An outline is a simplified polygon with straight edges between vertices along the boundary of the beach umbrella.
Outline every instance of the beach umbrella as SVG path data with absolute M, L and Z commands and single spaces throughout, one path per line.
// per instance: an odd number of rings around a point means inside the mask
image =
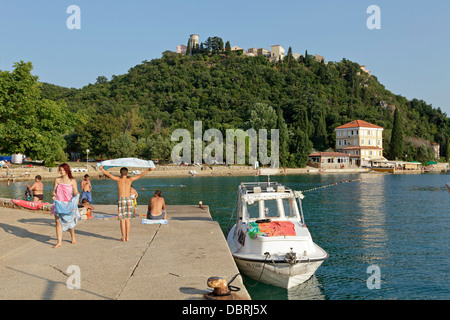
M 433 161 L 429 161 L 431 162 L 427 162 L 426 165 L 438 164 L 436 163 L 438 162 Z
M 115 159 L 107 160 L 97 163 L 98 168 L 99 167 L 103 165 L 105 169 L 108 169 L 114 167 L 122 167 L 143 168 L 155 168 L 153 161 L 149 160 L 145 160 L 137 158 L 118 158 L 120 159 Z

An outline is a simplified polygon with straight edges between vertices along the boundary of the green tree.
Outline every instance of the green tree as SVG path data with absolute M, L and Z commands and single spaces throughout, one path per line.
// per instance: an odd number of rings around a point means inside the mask
M 276 112 L 272 107 L 267 104 L 263 103 L 255 103 L 249 110 L 249 116 L 246 127 L 255 129 L 258 134 L 258 129 L 267 129 L 270 133 L 270 130 L 276 128 L 277 122 L 277 116 Z
M 135 142 L 134 142 L 132 137 L 127 133 L 122 133 L 119 137 L 110 141 L 108 145 L 108 154 L 115 158 L 135 157 L 136 146 Z
M 231 46 L 230 41 L 227 41 L 225 45 L 225 53 L 228 57 L 231 53 Z
M 445 158 L 446 162 L 449 162 L 450 160 L 450 135 L 448 135 L 446 141 L 446 149 L 444 155 L 445 153 Z
M 402 123 L 401 115 L 398 108 L 396 108 L 394 115 L 394 119 L 392 132 L 390 149 L 391 155 L 394 159 L 401 159 L 403 155 L 404 141 Z
M 277 108 L 277 128 L 279 131 L 279 157 L 280 165 L 283 166 L 288 166 L 289 148 L 289 138 L 287 125 L 284 119 L 283 114 L 281 108 Z
M 306 167 L 308 161 L 308 157 L 312 150 L 313 144 L 308 138 L 307 134 L 303 132 L 300 128 L 294 128 L 292 135 L 290 139 L 289 149 L 290 153 L 289 158 L 289 165 L 292 167 Z
M 31 62 L 24 62 L 15 63 L 13 72 L 0 71 L 0 137 L 0 152 L 6 154 L 22 153 L 32 158 L 49 162 L 66 159 L 64 152 L 65 142 L 64 136 L 69 130 L 75 121 L 75 117 L 69 113 L 65 102 L 55 102 L 41 97 L 40 84 L 37 77 L 31 74 L 33 67 Z

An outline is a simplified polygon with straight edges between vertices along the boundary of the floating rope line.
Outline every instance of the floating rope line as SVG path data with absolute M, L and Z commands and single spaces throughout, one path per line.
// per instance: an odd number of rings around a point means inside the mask
M 309 189 L 300 192 L 302 192 L 303 193 L 313 191 L 330 187 L 337 186 L 338 184 L 338 182 L 334 182 L 334 183 L 322 186 Z M 344 180 L 340 182 L 341 184 L 343 183 L 360 182 L 362 179 L 362 177 L 359 178 L 350 180 Z M 375 175 L 374 177 L 371 178 L 375 178 Z

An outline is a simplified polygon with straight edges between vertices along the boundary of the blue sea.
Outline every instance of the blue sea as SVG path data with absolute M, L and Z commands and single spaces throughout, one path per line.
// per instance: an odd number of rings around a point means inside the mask
M 310 280 L 295 289 L 287 290 L 260 283 L 253 287 L 255 280 L 244 278 L 252 299 L 279 300 L 317 299 L 322 300 L 429 300 L 439 300 L 450 299 L 450 195 L 446 190 L 445 184 L 450 181 L 450 174 L 395 175 L 389 174 L 328 174 L 324 175 L 305 175 L 273 176 L 270 180 L 282 183 L 293 189 L 305 191 L 303 206 L 305 220 L 315 242 L 329 253 L 329 257 Z M 146 204 L 156 189 L 161 189 L 167 204 L 181 205 L 196 204 L 200 201 L 209 206 L 213 219 L 219 223 L 225 233 L 234 221 L 230 216 L 236 213 L 237 187 L 242 182 L 265 181 L 266 177 L 245 176 L 207 177 L 198 176 L 178 178 L 144 178 L 132 184 L 139 193 L 138 204 Z M 93 190 L 93 204 L 116 204 L 117 188 L 115 181 L 106 180 L 92 180 Z M 0 184 L 0 198 L 22 198 L 25 190 L 25 182 L 16 182 L 8 186 L 4 183 Z M 53 181 L 44 181 L 45 201 L 50 201 Z

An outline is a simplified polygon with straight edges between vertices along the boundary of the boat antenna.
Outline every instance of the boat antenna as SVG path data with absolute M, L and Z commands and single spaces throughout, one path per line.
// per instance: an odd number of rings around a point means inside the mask
M 270 187 L 270 175 L 274 175 L 278 174 L 279 170 L 280 169 L 274 168 L 269 168 L 265 169 L 261 169 L 260 175 L 267 175 L 267 187 Z

